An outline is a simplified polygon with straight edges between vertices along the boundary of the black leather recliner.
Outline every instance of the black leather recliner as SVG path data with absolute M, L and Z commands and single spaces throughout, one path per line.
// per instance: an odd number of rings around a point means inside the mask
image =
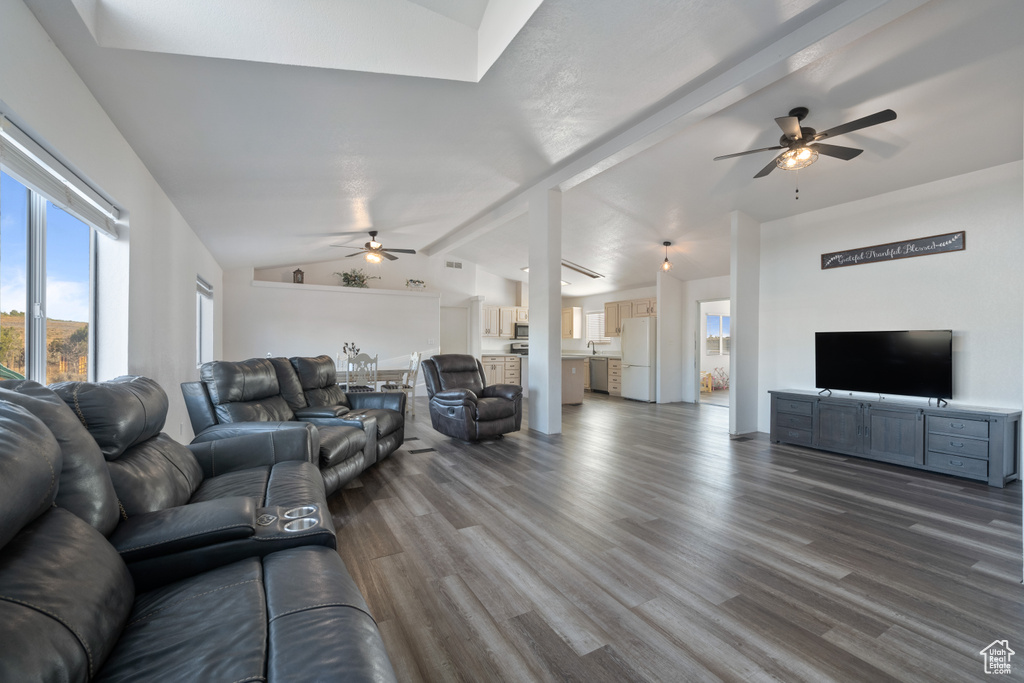
M 500 436 L 520 429 L 522 420 L 522 387 L 518 385 L 500 384 L 486 386 L 483 368 L 479 360 L 469 355 L 448 354 L 434 356 L 421 362 L 421 366 L 428 395 L 431 420 L 434 429 L 449 436 L 466 441 L 476 441 L 483 438 Z
M 185 382 L 181 386 L 194 432 L 199 436 L 216 425 L 233 425 L 240 430 L 259 428 L 248 426 L 263 422 L 300 422 L 313 426 L 319 437 L 319 467 L 328 496 L 378 460 L 376 416 L 356 410 L 308 407 L 293 411 L 292 406 L 305 401 L 301 385 L 289 360 L 284 358 L 258 358 L 238 362 L 216 361 L 204 364 L 200 369 L 201 382 Z M 285 377 L 283 384 L 278 377 Z
M 99 449 L 61 400 L 36 383 L 0 389 L 0 652 L 0 681 L 54 680 L 73 681 L 395 681 L 394 675 L 374 621 L 335 549 L 311 544 L 240 558 L 197 573 L 193 567 L 163 573 L 185 577 L 139 589 L 123 559 L 103 534 L 119 524 L 114 489 Z M 108 394 L 116 399 L 106 414 L 90 401 L 100 395 L 79 391 L 76 412 L 96 433 L 111 436 L 103 452 L 122 450 L 114 443 L 152 442 L 156 421 L 123 416 L 121 399 L 132 391 Z M 140 479 L 153 462 L 157 478 L 166 456 L 128 446 L 117 459 L 134 462 Z M 167 564 L 189 565 L 189 560 L 167 555 Z M 291 478 L 273 466 L 270 478 Z M 318 476 L 309 462 L 282 463 L 309 468 Z M 201 503 L 171 510 L 201 507 Z

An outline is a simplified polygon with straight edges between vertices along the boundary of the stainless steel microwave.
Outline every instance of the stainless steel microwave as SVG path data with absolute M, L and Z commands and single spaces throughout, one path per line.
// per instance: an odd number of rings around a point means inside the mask
M 528 339 L 528 323 L 514 323 L 514 339 Z

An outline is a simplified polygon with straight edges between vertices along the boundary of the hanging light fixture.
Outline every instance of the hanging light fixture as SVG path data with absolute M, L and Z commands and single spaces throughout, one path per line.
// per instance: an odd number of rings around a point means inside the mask
M 365 256 L 365 260 L 369 263 L 374 264 L 378 264 L 382 262 L 380 254 L 376 252 L 367 252 Z
M 811 147 L 804 146 L 790 149 L 779 156 L 776 160 L 777 167 L 784 170 L 799 170 L 807 167 L 815 162 L 819 156 L 818 152 Z
M 664 241 L 663 244 L 665 248 L 665 258 L 661 266 L 661 270 L 665 272 L 669 271 L 673 268 L 673 264 L 669 260 L 667 253 L 668 247 L 672 245 L 670 241 Z

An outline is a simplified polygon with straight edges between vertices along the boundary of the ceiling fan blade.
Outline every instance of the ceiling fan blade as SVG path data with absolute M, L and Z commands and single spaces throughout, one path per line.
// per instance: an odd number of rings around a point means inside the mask
M 792 140 L 798 140 L 802 138 L 802 134 L 800 126 L 800 120 L 795 116 L 788 116 L 784 117 L 778 117 L 774 119 L 786 136 L 788 138 Z
M 359 231 L 350 231 L 344 232 L 328 233 L 329 236 L 335 237 L 339 237 L 357 235 L 363 235 L 367 234 L 367 230 L 361 230 Z
M 329 246 L 331 247 L 335 247 L 353 249 L 362 249 L 362 247 L 344 244 L 331 244 Z
M 358 256 L 364 253 L 363 251 L 359 251 L 351 254 L 347 255 L 346 254 L 346 258 L 351 257 Z
M 864 150 L 842 146 L 820 143 L 812 143 L 809 147 L 824 155 L 845 160 L 850 160 L 862 153 Z
M 783 149 L 785 147 L 777 145 L 775 146 L 751 150 L 738 153 L 729 154 L 716 157 L 712 160 L 721 160 L 767 151 Z
M 416 254 L 416 251 L 411 249 L 400 249 L 384 248 L 381 250 L 396 253 Z
M 777 166 L 776 160 L 782 155 L 778 155 L 754 176 L 754 178 L 760 178 L 766 176 L 774 170 Z
M 393 261 L 398 259 L 398 257 L 393 255 L 389 253 L 388 254 L 386 250 L 380 250 L 379 252 L 381 256 L 388 259 Z
M 833 137 L 865 128 L 896 119 L 897 115 L 893 110 L 887 109 L 865 117 L 846 123 L 816 134 L 814 137 L 815 140 L 823 139 L 827 137 Z

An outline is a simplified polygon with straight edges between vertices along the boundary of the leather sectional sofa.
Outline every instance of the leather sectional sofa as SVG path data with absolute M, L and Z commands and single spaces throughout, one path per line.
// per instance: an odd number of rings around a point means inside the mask
M 304 424 L 289 424 L 239 436 L 215 429 L 206 440 L 186 448 L 160 433 L 167 409 L 167 397 L 153 381 L 127 376 L 105 384 L 67 383 L 48 388 L 22 380 L 0 382 L 0 681 L 395 681 L 378 629 L 337 552 L 320 474 L 313 462 L 315 431 Z
M 314 426 L 318 436 L 318 462 L 328 496 L 367 468 L 391 454 L 404 443 L 404 392 L 345 394 L 337 385 L 334 361 L 327 355 L 312 358 L 259 358 L 242 361 L 216 361 L 204 364 L 200 370 L 201 382 L 185 382 L 181 385 L 194 433 L 200 436 L 217 425 L 236 425 L 238 429 L 248 429 L 248 423 L 277 423 L 298 422 Z

